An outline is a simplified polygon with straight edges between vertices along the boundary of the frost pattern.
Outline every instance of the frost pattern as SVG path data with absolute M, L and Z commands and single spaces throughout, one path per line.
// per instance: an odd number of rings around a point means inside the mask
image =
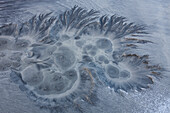
M 127 92 L 136 90 L 140 91 L 149 87 L 149 85 L 153 83 L 152 77 L 160 77 L 162 69 L 157 65 L 151 65 L 147 55 L 139 56 L 138 55 L 129 53 L 129 51 L 138 48 L 138 43 L 142 44 L 153 43 L 149 41 L 136 38 L 147 34 L 144 27 L 126 22 L 124 17 L 118 17 L 114 15 L 110 17 L 104 16 L 100 17 L 99 12 L 92 10 L 88 11 L 82 8 L 75 6 L 75 7 L 61 14 L 57 18 L 49 15 L 52 13 L 32 17 L 30 20 L 20 25 L 9 24 L 1 27 L 0 30 L 0 71 L 5 71 L 12 70 L 10 75 L 13 82 L 17 83 L 22 91 L 26 92 L 29 98 L 36 102 L 39 106 L 47 108 L 53 108 L 52 111 L 59 110 L 63 111 L 65 108 L 77 106 L 76 109 L 81 111 L 81 107 L 77 103 L 82 100 L 87 102 L 90 104 L 95 104 L 98 100 L 96 93 L 97 87 L 102 85 L 99 82 L 103 83 L 102 87 L 109 87 L 118 93 L 121 91 Z

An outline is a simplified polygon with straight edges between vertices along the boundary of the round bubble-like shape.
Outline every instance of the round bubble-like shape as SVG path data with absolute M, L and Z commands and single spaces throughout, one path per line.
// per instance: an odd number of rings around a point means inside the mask
M 35 86 L 31 86 L 29 85 L 22 79 L 23 73 L 16 72 L 15 70 L 12 70 L 11 75 L 10 73 L 11 78 L 14 82 L 19 84 L 19 88 L 23 91 L 27 93 L 29 98 L 33 100 L 39 104 L 40 106 L 49 107 L 55 107 L 59 106 L 63 107 L 63 106 L 67 105 L 71 107 L 77 100 L 82 99 L 88 99 L 87 102 L 89 101 L 91 102 L 95 102 L 97 98 L 96 97 L 94 92 L 93 94 L 93 86 L 94 88 L 93 82 L 94 82 L 92 77 L 88 70 L 87 70 L 80 66 L 78 73 L 77 72 L 76 70 L 72 69 L 69 70 L 62 74 L 62 73 L 46 70 L 43 71 L 43 75 L 44 77 L 43 81 L 39 84 Z
M 111 41 L 107 39 L 99 39 L 98 41 L 97 39 L 96 46 L 100 49 L 109 49 L 112 45 Z
M 109 64 L 109 60 L 105 57 L 107 56 L 101 55 L 99 56 L 98 56 L 97 60 L 102 63 L 104 62 L 105 64 Z
M 24 81 L 29 85 L 33 86 L 39 84 L 42 80 L 43 82 L 43 73 L 39 71 L 35 65 L 32 65 L 28 67 L 22 71 L 22 77 L 23 81 Z
M 124 70 L 120 72 L 120 77 L 124 78 L 129 77 L 130 77 L 130 72 L 126 70 Z
M 36 92 L 41 95 L 46 95 L 55 94 L 59 94 L 65 92 L 67 90 L 69 89 L 67 89 L 68 85 L 68 82 L 69 80 L 65 78 L 63 78 L 61 73 L 50 73 L 52 74 L 48 73 L 45 73 L 45 77 L 46 76 L 42 83 L 35 89 L 35 93 Z
M 11 45 L 11 40 L 10 40 L 6 38 L 1 38 L 0 36 L 0 51 L 3 51 L 9 49 L 9 48 Z
M 107 74 L 112 78 L 119 78 L 119 69 L 111 65 L 108 65 L 106 69 Z
M 94 69 L 95 69 L 100 80 L 102 82 L 107 86 L 113 88 L 114 88 L 115 92 L 119 92 L 121 90 L 128 92 L 134 90 L 140 91 L 143 89 L 148 88 L 150 84 L 153 84 L 153 80 L 152 79 L 149 75 L 153 74 L 152 73 L 152 66 L 149 68 L 147 68 L 147 64 L 145 64 L 147 58 L 146 57 L 130 56 L 131 55 L 124 57 L 123 56 L 121 62 L 119 62 L 115 65 L 116 64 L 112 65 L 111 64 L 107 65 L 105 69 L 103 69 L 97 64 Z
M 73 51 L 72 51 L 65 47 L 60 47 L 58 51 L 55 53 L 54 52 L 54 57 L 56 65 L 58 65 L 61 69 L 66 70 L 69 68 L 75 63 L 76 59 L 74 54 Z
M 100 56 L 98 56 L 98 60 L 102 62 L 103 61 L 107 58 L 106 57 L 102 55 Z
M 6 59 L 2 59 L 1 61 L 0 59 L 0 71 L 8 71 L 12 65 L 12 62 L 10 60 Z
M 82 57 L 83 61 L 87 63 L 88 62 L 92 62 L 92 58 L 90 56 L 86 55 L 85 55 L 83 56 Z

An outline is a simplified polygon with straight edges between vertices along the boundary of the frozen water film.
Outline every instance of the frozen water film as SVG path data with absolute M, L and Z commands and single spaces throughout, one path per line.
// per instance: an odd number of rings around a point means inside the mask
M 6 78 L 10 84 L 17 89 L 19 95 L 20 94 L 28 100 L 18 100 L 20 103 L 25 102 L 32 103 L 33 110 L 29 112 L 28 108 L 20 108 L 27 112 L 64 113 L 77 113 L 81 112 L 86 113 L 90 112 L 95 113 L 129 112 L 161 112 L 155 109 L 149 110 L 142 107 L 141 108 L 142 102 L 146 104 L 147 99 L 140 102 L 137 102 L 140 97 L 146 99 L 144 96 L 156 88 L 157 85 L 164 86 L 166 83 L 165 78 L 169 79 L 168 74 L 168 64 L 164 66 L 164 60 L 166 60 L 166 54 L 162 54 L 163 60 L 159 59 L 155 60 L 154 55 L 157 55 L 154 48 L 157 45 L 158 41 L 153 39 L 151 27 L 146 24 L 148 23 L 131 22 L 125 17 L 124 13 L 120 16 L 114 13 L 111 13 L 109 8 L 102 11 L 98 4 L 104 2 L 99 0 L 98 3 L 92 2 L 91 7 L 86 8 L 71 4 L 66 0 L 64 5 L 62 1 L 55 1 L 55 3 L 61 7 L 62 11 L 55 11 L 54 5 L 52 5 L 49 1 L 50 11 L 38 13 L 34 11 L 32 15 L 28 14 L 25 21 L 19 22 L 19 20 L 14 21 L 1 26 L 0 29 L 0 72 L 2 73 L 0 76 L 0 84 L 6 84 L 3 78 Z M 20 10 L 25 13 L 24 7 L 36 7 L 36 4 L 42 3 L 43 8 L 45 1 L 39 2 L 35 0 L 34 5 L 28 1 L 24 4 L 20 4 L 23 2 L 8 2 L 4 1 L 0 2 L 3 8 L 5 4 L 16 3 L 16 6 L 22 7 L 15 10 L 18 15 Z M 17 110 L 6 110 L 7 106 L 5 105 L 6 109 L 0 106 L 0 113 L 8 113 L 17 112 Z M 2 103 L 8 103 L 8 98 L 6 101 L 2 99 Z M 9 7 L 10 16 L 11 18 L 12 13 Z M 6 10 L 0 13 L 4 14 Z M 106 1 L 105 5 L 109 5 Z M 9 17 L 6 21 L 10 21 Z M 107 1 L 112 3 L 114 1 Z M 153 48 L 152 52 L 150 48 Z M 2 91 L 7 91 L 3 89 Z M 3 22 L 4 18 L 1 21 Z

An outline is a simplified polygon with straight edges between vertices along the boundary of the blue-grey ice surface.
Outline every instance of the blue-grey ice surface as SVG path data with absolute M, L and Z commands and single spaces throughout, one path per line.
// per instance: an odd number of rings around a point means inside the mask
M 99 0 L 71 0 L 50 0 L 52 1 L 44 0 L 41 1 L 37 0 L 28 1 L 30 0 L 23 1 L 20 0 L 16 1 L 2 0 L 4 1 L 0 1 L 0 23 L 1 25 L 12 22 L 17 24 L 25 22 L 29 20 L 32 16 L 46 13 L 53 12 L 53 15 L 58 15 L 71 8 L 77 5 L 88 10 L 93 9 L 99 11 L 101 15 L 108 15 L 110 16 L 114 14 L 118 16 L 123 16 L 127 18 L 128 22 L 135 22 L 133 23 L 147 26 L 147 30 L 150 34 L 141 38 L 147 40 L 154 42 L 149 44 L 141 44 L 139 49 L 131 51 L 139 55 L 143 55 L 148 54 L 150 61 L 156 64 L 160 64 L 160 65 L 168 70 L 170 69 L 170 58 L 169 60 L 170 52 L 170 39 L 168 38 L 170 34 L 170 21 L 169 23 L 170 17 L 170 2 L 167 0 L 143 0 L 139 1 L 135 0 L 122 0 L 118 1 L 114 0 L 105 0 L 107 1 Z M 170 109 L 170 89 L 169 91 L 170 83 L 169 72 L 166 71 L 161 75 L 162 77 L 158 79 L 153 77 L 154 83 L 147 89 L 140 92 L 131 92 L 127 94 L 125 93 L 120 94 L 115 92 L 111 87 L 100 87 L 97 91 L 97 97 L 99 100 L 96 105 L 92 105 L 87 102 L 78 102 L 83 109 L 83 112 L 87 113 L 91 112 L 94 113 L 98 112 L 99 113 L 146 113 L 169 113 Z M 35 113 L 39 112 L 44 113 L 49 113 L 51 108 L 41 109 L 37 105 L 37 104 L 27 97 L 28 95 L 20 90 L 25 88 L 19 88 L 17 84 L 10 80 L 9 72 L 2 72 L 0 76 L 0 96 L 0 113 Z M 71 107 L 65 112 L 73 113 L 82 111 L 76 110 Z M 60 69 L 67 70 L 70 66 L 59 66 Z M 98 47 L 103 50 L 102 45 L 96 42 Z M 55 64 L 60 64 L 60 61 L 54 61 Z M 63 54 L 60 50 L 55 54 Z M 93 51 L 87 51 L 91 54 L 94 55 Z M 108 75 L 113 72 L 113 71 L 108 71 Z M 111 69 L 116 73 L 117 73 L 116 69 Z M 25 81 L 29 81 L 29 78 L 25 78 Z M 114 68 L 108 66 L 106 70 L 110 68 Z M 119 76 L 113 76 L 109 76 L 115 78 Z M 31 86 L 35 83 L 30 82 Z M 100 42 L 101 38 L 97 41 Z M 12 49 L 16 49 L 13 46 Z M 70 50 L 66 50 L 68 52 L 68 54 Z M 108 46 L 110 45 L 108 41 Z M 73 57 L 75 55 L 70 55 Z M 41 78 L 38 79 L 41 81 Z M 149 81 L 146 83 L 150 83 Z M 42 92 L 38 93 L 41 94 Z M 126 76 L 126 74 L 123 75 Z

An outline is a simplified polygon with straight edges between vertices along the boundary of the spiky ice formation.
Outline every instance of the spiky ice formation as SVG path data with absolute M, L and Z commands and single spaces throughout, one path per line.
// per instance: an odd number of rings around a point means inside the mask
M 49 18 L 47 17 L 51 14 L 50 13 L 48 14 L 44 14 L 37 16 L 32 17 L 29 21 L 24 23 L 20 25 L 12 24 L 8 24 L 1 27 L 0 28 L 0 52 L 1 56 L 0 59 L 1 65 L 0 67 L 1 71 L 7 71 L 11 68 L 20 69 L 22 69 L 23 64 L 26 65 L 26 64 L 24 61 L 25 57 L 28 57 L 32 54 L 28 51 L 33 47 L 36 45 L 41 44 L 50 43 L 52 39 L 49 37 L 47 37 L 48 31 L 50 26 L 53 22 L 56 19 L 53 17 Z M 9 65 L 5 64 L 10 61 Z M 22 63 L 22 67 L 21 65 Z
M 147 87 L 151 84 L 153 84 L 152 75 L 157 76 L 162 71 L 156 66 L 149 65 L 146 55 L 140 57 L 137 55 L 125 54 L 130 50 L 138 48 L 138 43 L 143 44 L 150 42 L 149 41 L 136 38 L 147 34 L 143 26 L 135 25 L 132 23 L 126 23 L 124 17 L 118 17 L 114 15 L 110 17 L 104 16 L 99 17 L 99 12 L 92 10 L 88 11 L 82 8 L 75 6 L 75 7 L 59 15 L 57 19 L 53 17 L 50 18 L 50 13 L 38 16 L 35 16 L 28 21 L 20 25 L 9 24 L 0 28 L 0 50 L 2 58 L 11 61 L 8 63 L 2 66 L 1 70 L 8 70 L 12 67 L 11 74 L 11 78 L 14 82 L 19 84 L 20 89 L 26 93 L 28 97 L 35 101 L 40 106 L 50 108 L 66 108 L 66 106 L 73 107 L 81 100 L 85 100 L 89 103 L 93 103 L 97 100 L 95 91 L 97 90 L 96 84 L 100 81 L 107 87 L 113 88 L 117 93 L 120 89 L 127 92 L 135 90 L 139 91 Z M 11 66 L 11 62 L 15 61 L 17 62 L 19 66 Z M 16 58 L 20 60 L 11 60 Z M 6 56 L 2 55 L 6 53 Z
M 115 92 L 126 91 L 124 92 L 134 91 L 132 90 L 140 91 L 143 89 L 149 88 L 150 85 L 153 84 L 152 76 L 159 77 L 159 75 L 162 70 L 159 66 L 154 66 L 156 65 L 151 66 L 148 62 L 148 57 L 149 56 L 145 55 L 141 57 L 134 54 L 130 54 L 128 55 L 124 55 L 122 56 L 122 60 L 116 63 L 114 62 L 111 63 L 106 65 L 104 68 L 97 65 L 93 66 L 92 69 L 96 68 L 96 72 L 100 81 L 101 81 L 108 87 L 113 88 Z M 156 70 L 154 68 L 156 68 L 157 73 L 152 70 Z

